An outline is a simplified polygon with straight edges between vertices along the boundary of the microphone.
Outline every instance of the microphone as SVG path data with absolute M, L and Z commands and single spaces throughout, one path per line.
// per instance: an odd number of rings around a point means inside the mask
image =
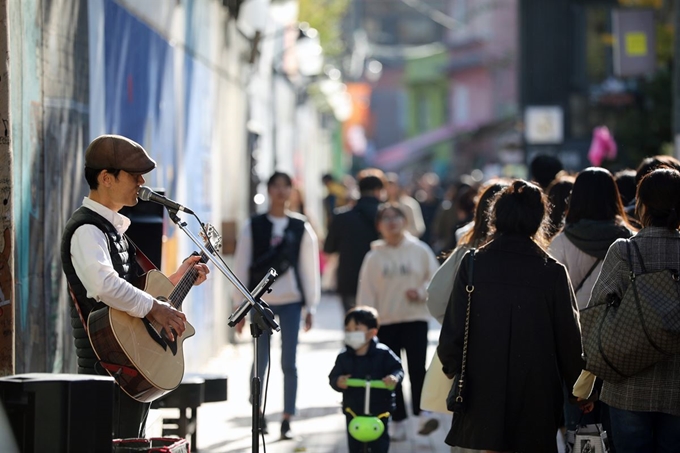
M 141 186 L 138 191 L 138 198 L 144 201 L 151 201 L 162 205 L 171 210 L 182 211 L 188 214 L 194 214 L 194 212 L 188 208 L 185 207 L 176 202 L 165 197 L 155 192 L 146 186 Z

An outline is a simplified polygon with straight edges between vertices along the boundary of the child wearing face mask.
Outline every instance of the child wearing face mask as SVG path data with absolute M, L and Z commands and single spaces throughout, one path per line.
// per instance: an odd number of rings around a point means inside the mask
M 379 328 L 378 313 L 374 308 L 366 306 L 357 306 L 347 312 L 344 322 L 346 348 L 341 351 L 329 376 L 329 383 L 334 390 L 343 393 L 343 411 L 346 415 L 348 425 L 353 416 L 344 409 L 350 408 L 356 415 L 375 415 L 393 411 L 396 406 L 394 388 L 404 378 L 404 371 L 400 360 L 391 349 L 379 342 L 376 336 Z M 358 452 L 384 453 L 389 450 L 388 419 L 384 417 L 385 430 L 381 437 L 375 441 L 365 444 L 358 441 L 348 434 L 349 453 Z M 382 380 L 390 390 L 372 388 L 370 392 L 370 414 L 363 414 L 364 408 L 365 388 L 347 387 L 348 378 L 355 378 L 373 380 Z

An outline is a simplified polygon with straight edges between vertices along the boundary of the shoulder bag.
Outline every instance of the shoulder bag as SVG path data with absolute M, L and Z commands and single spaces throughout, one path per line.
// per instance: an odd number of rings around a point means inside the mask
M 471 249 L 469 257 L 469 281 L 465 288 L 467 295 L 467 305 L 464 332 L 464 337 L 461 367 L 461 372 L 454 375 L 453 382 L 446 401 L 448 410 L 456 414 L 462 414 L 465 410 L 465 390 L 466 368 L 469 333 L 470 314 L 471 304 L 471 296 L 474 290 L 473 279 L 473 271 L 475 250 Z
M 647 273 L 638 245 L 633 240 L 628 240 L 626 245 L 629 265 L 629 285 L 620 299 L 614 294 L 609 295 L 606 300 L 582 310 L 580 314 L 585 363 L 585 368 L 607 382 L 619 382 L 675 354 L 680 353 L 680 278 L 677 270 L 666 269 Z M 633 266 L 632 247 L 637 253 L 642 273 L 635 274 Z

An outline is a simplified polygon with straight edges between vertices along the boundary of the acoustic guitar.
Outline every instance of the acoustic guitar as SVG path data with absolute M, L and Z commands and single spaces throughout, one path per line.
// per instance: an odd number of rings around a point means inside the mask
M 184 374 L 184 364 L 183 341 L 195 334 L 195 328 L 187 322 L 185 332 L 179 337 L 173 330 L 174 340 L 170 341 L 164 327 L 146 318 L 133 317 L 124 312 L 107 306 L 91 313 L 88 318 L 88 336 L 100 363 L 130 397 L 141 402 L 151 402 L 170 392 L 179 386 Z M 198 277 L 198 272 L 192 267 L 182 277 L 175 287 L 161 271 L 151 270 L 145 274 L 139 287 L 159 301 L 166 301 L 179 311 L 183 301 Z M 206 234 L 202 234 L 207 249 L 211 251 L 221 248 L 221 238 L 212 225 L 206 225 Z M 201 262 L 205 263 L 208 259 L 205 253 L 201 253 Z

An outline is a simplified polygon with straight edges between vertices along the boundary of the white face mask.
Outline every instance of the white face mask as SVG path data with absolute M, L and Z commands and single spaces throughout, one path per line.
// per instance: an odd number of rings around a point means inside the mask
M 344 340 L 345 344 L 355 350 L 359 349 L 367 343 L 366 336 L 366 332 L 360 331 L 354 331 L 352 332 L 345 332 L 345 338 Z

